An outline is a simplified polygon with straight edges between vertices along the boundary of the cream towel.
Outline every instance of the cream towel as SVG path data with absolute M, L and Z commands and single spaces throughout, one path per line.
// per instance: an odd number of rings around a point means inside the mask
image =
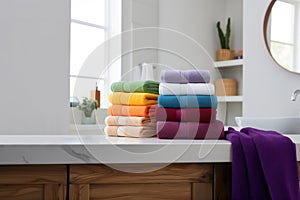
M 215 88 L 213 84 L 209 83 L 189 83 L 185 84 L 169 83 L 160 83 L 159 88 L 159 94 L 164 95 L 214 95 L 215 91 Z
M 104 129 L 105 134 L 109 136 L 116 136 L 126 137 L 143 138 L 152 137 L 156 135 L 156 130 L 155 126 L 151 127 L 133 126 L 106 126 Z
M 144 126 L 155 126 L 155 122 L 156 122 L 153 118 L 151 122 L 151 118 L 145 117 L 139 117 L 121 116 L 109 116 L 105 118 L 105 124 L 108 126 Z

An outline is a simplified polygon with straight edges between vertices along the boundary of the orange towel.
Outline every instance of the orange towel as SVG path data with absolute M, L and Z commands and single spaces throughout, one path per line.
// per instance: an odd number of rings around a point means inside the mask
M 122 104 L 123 105 L 130 105 L 137 106 L 146 105 L 150 105 L 157 104 L 158 95 L 154 94 L 146 93 L 132 93 L 118 92 L 114 92 L 109 95 L 109 101 L 114 105 Z
M 151 127 L 147 127 L 131 126 L 106 126 L 104 130 L 106 135 L 111 136 L 132 137 L 139 138 L 152 137 L 156 135 L 156 130 L 155 126 Z
M 143 117 L 125 116 L 109 116 L 105 118 L 105 124 L 108 126 L 144 126 L 154 126 L 156 125 L 156 121 L 155 120 L 148 117 Z
M 132 116 L 149 117 L 153 117 L 155 114 L 155 108 L 158 106 L 156 105 L 136 106 L 117 105 L 116 105 L 113 105 L 108 108 L 109 115 L 114 116 Z

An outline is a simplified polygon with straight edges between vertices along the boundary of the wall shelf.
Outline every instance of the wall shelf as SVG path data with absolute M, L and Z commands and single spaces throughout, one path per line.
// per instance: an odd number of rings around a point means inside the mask
M 228 67 L 238 66 L 242 66 L 243 64 L 243 59 L 236 59 L 234 60 L 222 61 L 218 61 L 214 62 L 214 64 L 215 68 Z
M 217 99 L 218 97 L 218 102 L 242 102 L 243 100 L 243 96 L 218 96 Z
M 243 116 L 243 96 L 240 94 L 243 94 L 243 59 L 234 59 L 236 60 L 218 61 L 214 62 L 214 67 L 219 70 L 221 77 L 226 79 L 227 78 L 236 80 L 238 84 L 237 93 L 239 95 L 233 96 L 218 96 L 218 114 L 217 118 L 223 121 L 226 126 L 236 126 L 235 117 L 238 116 Z

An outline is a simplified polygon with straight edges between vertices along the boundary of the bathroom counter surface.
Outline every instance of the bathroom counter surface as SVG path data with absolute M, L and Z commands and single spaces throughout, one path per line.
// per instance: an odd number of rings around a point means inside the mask
M 0 135 L 0 165 L 15 164 L 84 164 L 103 163 L 107 164 L 122 163 L 204 163 L 227 162 L 231 162 L 231 143 L 226 140 L 164 140 L 156 138 L 133 138 L 107 137 L 104 135 Z M 297 146 L 297 160 L 300 161 L 300 135 L 288 135 Z

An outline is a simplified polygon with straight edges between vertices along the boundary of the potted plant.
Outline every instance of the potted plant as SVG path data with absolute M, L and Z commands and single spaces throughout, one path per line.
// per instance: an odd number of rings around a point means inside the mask
M 89 99 L 86 97 L 84 97 L 82 103 L 78 105 L 78 109 L 82 111 L 82 116 L 81 120 L 82 124 L 96 124 L 95 111 L 97 108 L 98 103 L 97 101 L 93 99 Z
M 234 59 L 234 50 L 230 50 L 230 46 L 229 45 L 230 41 L 231 27 L 231 21 L 230 16 L 227 21 L 226 29 L 226 33 L 224 34 L 223 30 L 222 30 L 220 21 L 217 22 L 217 28 L 219 39 L 220 39 L 221 49 L 218 49 L 217 54 L 217 60 L 220 61 L 229 60 Z

